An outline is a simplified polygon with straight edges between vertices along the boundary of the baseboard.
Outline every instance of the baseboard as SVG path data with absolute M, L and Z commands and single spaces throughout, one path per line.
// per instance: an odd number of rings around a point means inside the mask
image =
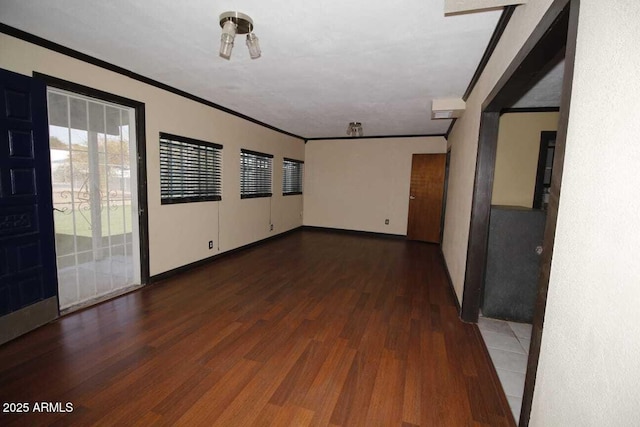
M 184 265 L 150 277 L 148 283 L 153 284 L 167 279 L 192 269 L 208 264 L 226 256 L 228 256 L 268 242 L 272 240 L 280 238 L 300 230 L 303 227 L 299 226 L 290 230 L 247 244 L 231 250 L 227 251 Z
M 304 225 L 301 229 L 308 231 L 313 231 L 326 232 L 348 234 L 362 236 L 376 237 L 381 238 L 396 239 L 400 239 L 405 240 L 407 236 L 403 235 L 384 233 L 374 232 L 358 230 L 353 230 L 336 228 L 315 226 Z
M 5 315 L 0 318 L 0 345 L 5 343 L 50 322 L 58 317 L 58 304 L 57 297 L 54 296 Z
M 440 247 L 439 253 L 441 257 L 450 291 L 458 312 L 458 315 L 461 316 L 461 306 L 457 297 L 455 290 L 446 260 L 446 259 L 442 250 L 442 247 Z

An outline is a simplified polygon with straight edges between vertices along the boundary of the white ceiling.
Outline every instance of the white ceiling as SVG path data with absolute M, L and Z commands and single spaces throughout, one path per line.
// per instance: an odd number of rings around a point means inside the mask
M 156 80 L 305 138 L 346 136 L 347 122 L 362 121 L 365 136 L 427 134 L 445 134 L 451 120 L 430 120 L 431 99 L 462 96 L 478 64 L 501 13 L 494 11 L 444 17 L 442 0 L 403 0 L 302 1 L 286 0 L 262 1 L 147 0 L 143 1 L 111 0 L 0 0 L 0 21 L 4 23 Z M 218 14 L 231 10 L 247 13 L 253 18 L 262 49 L 262 59 L 250 60 L 243 36 L 237 36 L 232 58 L 229 62 L 218 56 L 220 33 Z

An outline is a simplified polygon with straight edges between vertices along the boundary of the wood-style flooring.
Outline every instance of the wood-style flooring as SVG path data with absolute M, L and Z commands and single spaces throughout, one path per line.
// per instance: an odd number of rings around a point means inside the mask
M 0 414 L 0 425 L 70 425 L 299 426 L 506 426 L 514 424 L 508 405 L 498 386 L 476 326 L 460 322 L 437 245 L 365 236 L 304 230 L 295 232 L 88 309 L 71 314 L 0 347 L 0 402 L 51 403 L 73 404 L 73 412 L 57 413 Z

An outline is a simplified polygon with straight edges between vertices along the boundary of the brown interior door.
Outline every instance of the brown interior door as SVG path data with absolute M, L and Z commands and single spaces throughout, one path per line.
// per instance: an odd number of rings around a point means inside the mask
M 414 154 L 412 158 L 412 165 L 409 202 L 408 225 L 407 235 L 408 239 L 436 243 L 440 243 L 442 209 L 445 175 L 446 154 Z

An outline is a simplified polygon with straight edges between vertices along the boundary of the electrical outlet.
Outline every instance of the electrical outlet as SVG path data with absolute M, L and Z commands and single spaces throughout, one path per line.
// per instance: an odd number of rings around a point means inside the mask
M 385 225 L 389 225 L 389 219 L 385 219 Z
M 272 224 L 270 224 L 270 231 L 273 231 L 274 229 L 274 225 Z
M 210 250 L 213 249 L 213 241 L 209 241 L 208 244 L 208 246 Z

